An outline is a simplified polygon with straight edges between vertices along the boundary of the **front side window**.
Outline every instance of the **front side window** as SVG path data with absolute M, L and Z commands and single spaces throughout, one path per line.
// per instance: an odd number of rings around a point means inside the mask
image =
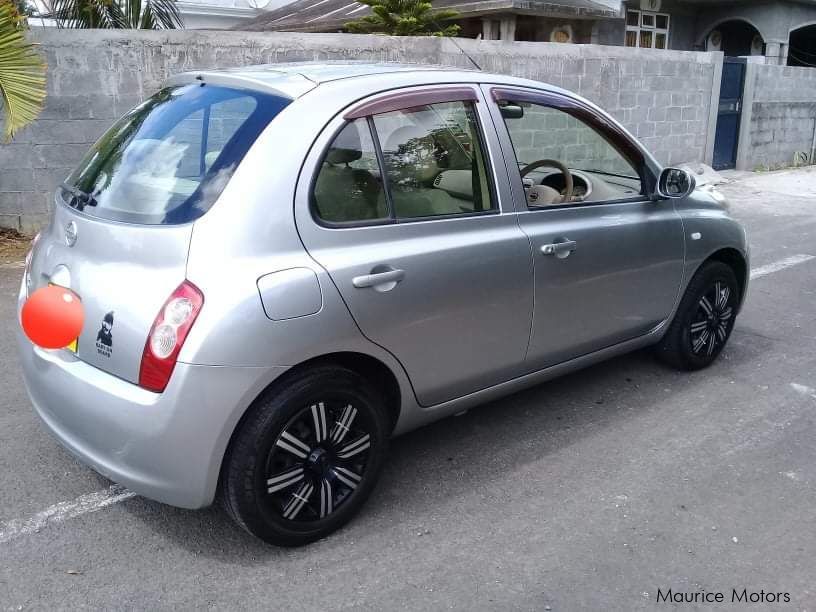
M 586 202 L 597 202 L 630 198 L 642 193 L 641 179 L 635 166 L 624 154 L 618 144 L 608 136 L 567 111 L 541 104 L 520 101 L 516 102 L 503 102 L 502 114 L 511 140 L 530 204 L 534 206 L 576 204 Z M 570 193 L 568 178 L 573 182 Z
M 329 146 L 314 183 L 313 198 L 315 212 L 321 220 L 334 223 L 343 222 L 397 221 L 421 218 L 493 212 L 497 210 L 490 186 L 485 155 L 473 103 L 457 101 L 423 105 L 407 109 L 380 113 L 348 123 Z
M 197 83 L 162 90 L 125 115 L 95 144 L 66 182 L 62 195 L 69 204 L 92 216 L 119 221 L 146 224 L 174 224 L 190 222 L 202 215 L 210 208 L 257 137 L 266 126 L 291 100 L 258 92 Z

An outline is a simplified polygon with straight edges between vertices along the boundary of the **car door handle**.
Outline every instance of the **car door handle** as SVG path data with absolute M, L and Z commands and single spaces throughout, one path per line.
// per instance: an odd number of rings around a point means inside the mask
M 377 287 L 381 285 L 385 285 L 392 284 L 391 288 L 399 282 L 403 280 L 405 272 L 399 269 L 392 269 L 386 271 L 357 276 L 352 279 L 353 286 L 356 288 L 366 288 Z
M 563 241 L 542 245 L 540 250 L 543 255 L 553 256 L 552 255 L 564 257 L 568 256 L 573 251 L 578 247 L 576 241 L 570 240 L 565 240 Z

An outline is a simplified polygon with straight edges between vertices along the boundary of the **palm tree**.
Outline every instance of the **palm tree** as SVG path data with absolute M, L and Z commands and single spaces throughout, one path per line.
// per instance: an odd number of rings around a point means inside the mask
M 440 23 L 458 17 L 458 12 L 451 10 L 432 11 L 432 2 L 425 0 L 358 0 L 359 3 L 371 6 L 372 14 L 357 20 L 345 24 L 345 28 L 350 32 L 359 33 L 382 33 L 399 36 L 422 36 L 426 35 L 445 36 L 455 36 L 460 30 L 459 26 L 454 24 L 443 27 Z
M 9 141 L 16 131 L 35 119 L 43 107 L 46 95 L 46 66 L 32 44 L 27 42 L 24 35 L 24 19 L 19 13 L 11 0 L 0 0 L 0 119 L 3 123 L 4 140 Z
M 59 28 L 78 28 L 87 29 L 91 28 L 114 29 L 174 29 L 183 27 L 182 19 L 175 0 L 53 0 L 50 11 Z

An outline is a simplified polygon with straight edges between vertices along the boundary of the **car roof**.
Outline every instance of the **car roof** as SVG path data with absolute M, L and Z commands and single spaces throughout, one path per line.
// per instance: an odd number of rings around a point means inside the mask
M 196 80 L 218 84 L 249 87 L 295 99 L 324 83 L 346 79 L 369 77 L 386 74 L 420 72 L 451 75 L 453 81 L 499 82 L 504 83 L 533 84 L 540 88 L 544 84 L 502 75 L 497 75 L 464 68 L 387 62 L 379 63 L 352 61 L 332 61 L 328 62 L 298 62 L 255 65 L 219 70 L 211 70 L 182 73 L 169 78 L 164 85 L 173 85 L 191 82 Z
M 300 62 L 280 64 L 267 64 L 231 69 L 227 71 L 236 74 L 244 74 L 251 76 L 266 72 L 274 72 L 286 74 L 298 74 L 318 84 L 335 80 L 356 77 L 398 72 L 451 70 L 442 66 L 385 62 L 381 63 L 374 63 L 359 61 L 334 61 L 332 62 Z

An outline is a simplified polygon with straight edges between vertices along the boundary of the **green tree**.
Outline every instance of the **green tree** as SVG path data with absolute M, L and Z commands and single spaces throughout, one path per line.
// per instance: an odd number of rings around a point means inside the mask
M 15 0 L 14 2 L 17 11 L 21 16 L 28 17 L 32 16 L 35 12 L 33 6 L 26 0 Z
M 13 137 L 14 133 L 35 119 L 43 108 L 46 95 L 46 67 L 44 61 L 25 37 L 25 19 L 18 11 L 15 3 L 10 0 L 0 0 L 0 121 L 3 125 L 4 140 L 8 141 Z
M 444 10 L 434 11 L 431 2 L 426 0 L 357 0 L 362 4 L 370 6 L 372 14 L 357 20 L 346 23 L 345 27 L 349 32 L 358 33 L 381 33 L 398 36 L 423 36 L 427 35 L 442 36 L 454 36 L 459 33 L 460 27 L 454 24 L 442 24 L 457 17 L 458 13 L 452 10 Z
M 52 15 L 59 28 L 102 29 L 174 29 L 183 27 L 182 19 L 175 0 L 52 0 Z

